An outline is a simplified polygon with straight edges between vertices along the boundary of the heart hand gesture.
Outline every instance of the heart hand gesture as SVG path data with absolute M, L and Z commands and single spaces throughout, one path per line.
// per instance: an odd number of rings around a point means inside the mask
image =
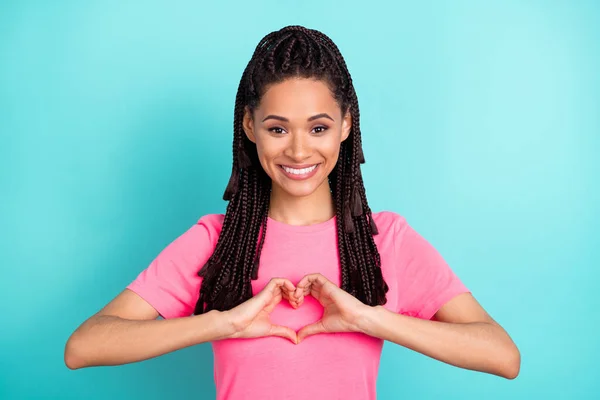
M 368 307 L 358 299 L 337 286 L 320 273 L 306 275 L 296 286 L 296 290 L 292 294 L 290 301 L 293 307 L 297 308 L 302 304 L 304 297 L 309 294 L 320 302 L 324 309 L 324 313 L 322 319 L 314 323 L 304 327 L 297 332 L 298 344 L 307 336 L 322 333 L 345 332 L 359 332 L 359 320 Z
M 297 336 L 295 331 L 288 327 L 272 324 L 269 315 L 278 303 L 284 298 L 291 302 L 290 294 L 294 292 L 295 287 L 290 280 L 283 278 L 272 278 L 258 294 L 226 312 L 228 316 L 234 332 L 228 338 L 254 338 L 266 336 L 278 336 L 290 339 L 293 343 L 297 344 Z

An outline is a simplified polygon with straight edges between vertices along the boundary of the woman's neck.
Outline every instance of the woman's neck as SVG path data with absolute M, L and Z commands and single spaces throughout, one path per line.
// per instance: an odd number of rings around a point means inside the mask
M 335 216 L 335 209 L 328 179 L 323 184 L 309 196 L 302 197 L 292 196 L 277 186 L 273 186 L 270 199 L 269 213 L 269 217 L 277 221 L 291 225 L 311 225 L 327 221 Z

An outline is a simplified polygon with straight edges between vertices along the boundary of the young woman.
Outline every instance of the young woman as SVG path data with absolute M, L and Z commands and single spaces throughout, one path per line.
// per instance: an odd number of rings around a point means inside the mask
M 518 375 L 521 354 L 509 336 L 482 308 L 436 250 L 397 213 L 386 211 L 373 213 L 368 205 L 360 169 L 363 159 L 357 97 L 346 64 L 336 45 L 324 33 L 299 26 L 288 26 L 261 39 L 242 76 L 235 102 L 232 174 L 223 198 L 229 201 L 225 214 L 207 214 L 164 249 L 117 297 L 79 327 L 67 342 L 64 359 L 69 368 L 132 363 L 205 342 L 213 343 L 217 399 L 323 398 L 376 399 L 376 377 L 384 339 L 445 362 L 463 368 L 514 378 Z

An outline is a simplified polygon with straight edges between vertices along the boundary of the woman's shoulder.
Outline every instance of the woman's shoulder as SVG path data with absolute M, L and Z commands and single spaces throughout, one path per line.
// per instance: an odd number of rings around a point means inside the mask
M 215 245 L 221 232 L 225 215 L 223 214 L 205 214 L 200 217 L 186 232 L 181 235 L 180 241 L 186 238 L 186 243 L 193 243 L 195 247 L 198 242 L 206 242 Z
M 377 227 L 379 232 L 388 232 L 392 234 L 399 231 L 406 223 L 406 218 L 402 215 L 394 211 L 388 210 L 382 210 L 377 212 L 372 212 L 373 219 Z
M 224 222 L 225 214 L 217 213 L 212 213 L 210 214 L 204 214 L 197 220 L 196 225 L 200 225 L 204 227 L 210 231 L 216 231 L 217 233 L 221 231 Z
M 222 226 L 225 216 L 225 214 L 219 213 L 214 213 L 212 214 L 205 214 L 203 215 L 198 219 L 197 224 L 207 224 L 213 226 Z

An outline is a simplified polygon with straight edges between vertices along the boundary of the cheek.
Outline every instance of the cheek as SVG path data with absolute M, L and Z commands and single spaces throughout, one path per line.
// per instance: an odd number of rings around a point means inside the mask
M 335 165 L 335 162 L 339 156 L 340 149 L 341 143 L 338 139 L 333 139 L 322 144 L 321 153 L 326 156 L 329 162 L 333 162 Z
M 270 168 L 269 165 L 274 157 L 278 154 L 278 150 L 274 144 L 267 140 L 257 141 L 256 145 L 258 157 L 263 168 L 266 172 Z

